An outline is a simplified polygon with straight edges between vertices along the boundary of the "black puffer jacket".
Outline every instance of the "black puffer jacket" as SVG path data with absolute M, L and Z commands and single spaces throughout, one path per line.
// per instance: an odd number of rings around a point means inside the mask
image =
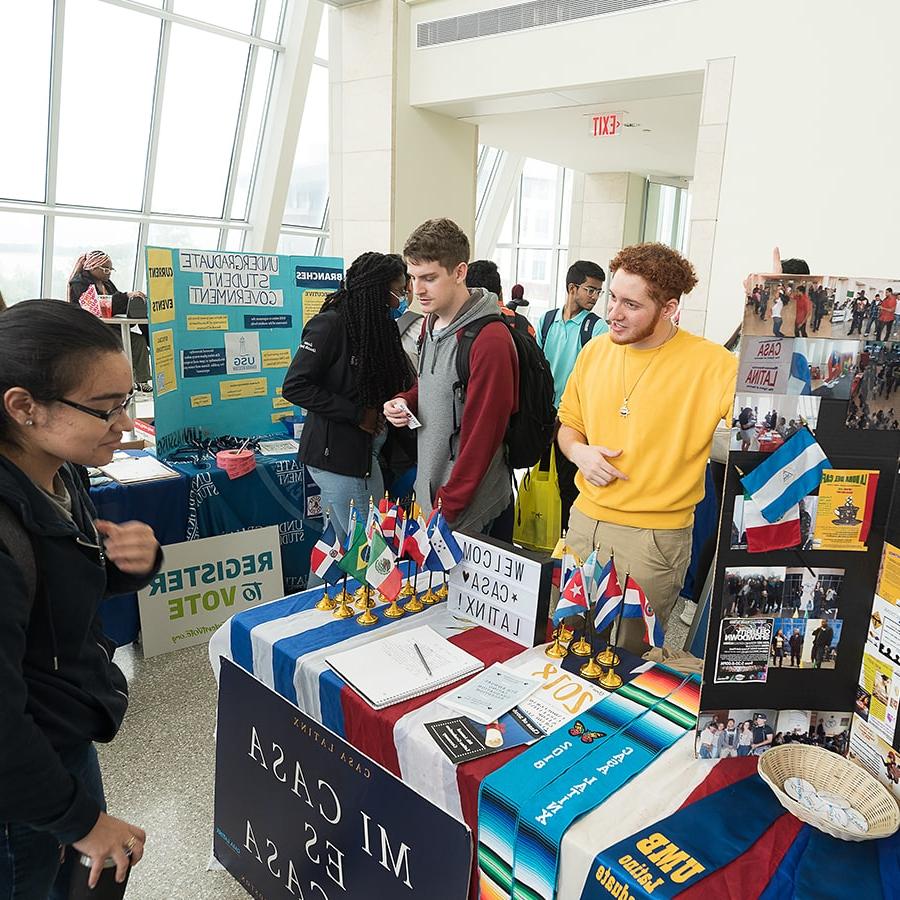
M 301 462 L 326 471 L 348 476 L 367 477 L 370 473 L 372 445 L 372 436 L 358 427 L 364 412 L 356 390 L 356 361 L 352 355 L 346 327 L 339 311 L 332 307 L 324 310 L 312 318 L 303 329 L 301 344 L 294 357 L 283 384 L 282 394 L 284 398 L 307 411 L 298 457 Z
M 132 592 L 146 585 L 163 560 L 159 553 L 153 571 L 139 578 L 123 573 L 103 555 L 93 523 L 96 513 L 76 470 L 65 465 L 59 472 L 72 499 L 72 521 L 68 521 L 50 499 L 15 465 L 0 455 L 0 500 L 13 510 L 32 542 L 37 572 L 36 594 L 32 604 L 20 564 L 0 544 L 0 821 L 25 823 L 54 834 L 63 844 L 83 839 L 95 823 L 101 808 L 61 764 L 57 751 L 91 741 L 108 742 L 116 735 L 128 703 L 126 679 L 111 659 L 114 647 L 103 635 L 97 611 L 103 597 Z

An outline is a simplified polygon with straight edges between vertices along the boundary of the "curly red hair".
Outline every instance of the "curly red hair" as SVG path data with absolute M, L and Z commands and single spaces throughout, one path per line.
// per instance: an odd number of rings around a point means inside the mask
M 679 299 L 681 295 L 690 292 L 697 283 L 697 278 L 693 265 L 683 255 L 661 243 L 641 243 L 624 248 L 610 261 L 611 272 L 621 269 L 641 277 L 647 282 L 649 295 L 660 307 L 670 299 Z

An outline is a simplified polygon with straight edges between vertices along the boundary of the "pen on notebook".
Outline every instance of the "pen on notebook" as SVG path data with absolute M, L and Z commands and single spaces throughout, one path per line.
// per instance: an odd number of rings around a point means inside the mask
M 424 657 L 421 650 L 416 642 L 413 642 L 413 646 L 429 677 L 433 677 L 433 673 Z

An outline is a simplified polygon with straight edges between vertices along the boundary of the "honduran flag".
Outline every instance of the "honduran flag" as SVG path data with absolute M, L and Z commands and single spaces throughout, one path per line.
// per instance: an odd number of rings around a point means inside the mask
M 800 516 L 799 504 L 793 504 L 778 521 L 771 523 L 764 518 L 759 507 L 750 496 L 745 495 L 743 509 L 743 524 L 747 538 L 748 552 L 755 553 L 798 547 L 801 543 Z
M 427 527 L 427 536 L 432 548 L 432 553 L 438 564 L 438 568 L 448 571 L 454 568 L 461 560 L 463 555 L 462 550 L 455 538 L 450 527 L 442 513 L 438 510 L 436 515 L 432 516 Z M 428 562 L 431 568 L 431 557 Z
M 740 479 L 742 485 L 758 506 L 764 519 L 771 523 L 776 522 L 805 497 L 820 485 L 823 470 L 832 467 L 824 452 L 808 429 L 803 428 L 798 431 L 751 472 Z
M 643 618 L 645 627 L 644 642 L 653 647 L 662 647 L 664 643 L 664 632 L 643 590 L 634 579 L 627 575 L 624 594 L 623 618 Z
M 576 567 L 561 592 L 558 605 L 553 615 L 553 624 L 558 624 L 563 618 L 584 613 L 588 608 L 588 602 L 583 572 L 581 567 Z
M 602 570 L 599 577 L 598 595 L 595 606 L 595 629 L 600 633 L 613 623 L 623 598 L 623 593 L 618 578 L 612 556 Z
M 809 364 L 806 356 L 801 353 L 795 351 L 792 355 L 787 389 L 787 393 L 791 395 L 810 395 L 812 392 L 811 373 Z
M 340 567 L 339 563 L 344 554 L 342 543 L 337 536 L 330 519 L 323 533 L 313 547 L 310 556 L 310 564 L 315 574 L 327 583 L 334 584 L 342 578 L 344 573 Z

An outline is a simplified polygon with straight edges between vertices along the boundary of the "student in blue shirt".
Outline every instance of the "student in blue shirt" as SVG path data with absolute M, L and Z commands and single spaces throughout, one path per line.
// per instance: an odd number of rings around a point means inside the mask
M 547 358 L 553 374 L 555 390 L 555 406 L 559 405 L 568 380 L 580 351 L 592 338 L 609 331 L 604 317 L 592 312 L 602 292 L 606 274 L 599 265 L 591 261 L 579 260 L 570 266 L 566 276 L 567 294 L 563 307 L 549 310 L 541 319 L 536 340 Z M 574 482 L 577 467 L 567 459 L 556 444 L 556 461 L 562 506 L 561 513 L 562 530 L 567 530 L 570 508 L 579 494 Z

